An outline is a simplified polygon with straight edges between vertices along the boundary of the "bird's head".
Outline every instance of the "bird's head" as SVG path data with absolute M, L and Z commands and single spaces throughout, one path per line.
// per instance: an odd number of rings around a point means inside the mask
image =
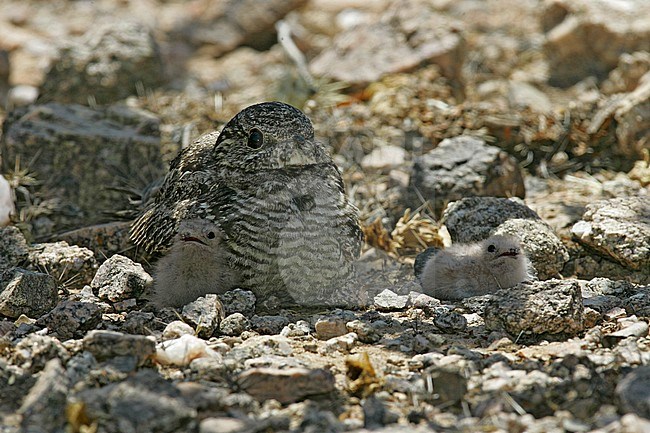
M 507 263 L 520 260 L 523 255 L 519 241 L 515 236 L 498 235 L 494 235 L 481 242 L 482 253 L 488 264 L 492 264 L 496 265 L 500 263 Z
M 221 242 L 222 236 L 221 229 L 213 222 L 207 219 L 192 218 L 180 221 L 177 236 L 177 241 L 181 247 L 216 247 Z
M 240 112 L 225 125 L 216 142 L 213 151 L 220 166 L 235 169 L 269 170 L 299 167 L 327 163 L 331 163 L 331 159 L 323 145 L 315 140 L 313 127 L 309 119 L 298 108 L 279 102 L 265 102 L 248 107 Z

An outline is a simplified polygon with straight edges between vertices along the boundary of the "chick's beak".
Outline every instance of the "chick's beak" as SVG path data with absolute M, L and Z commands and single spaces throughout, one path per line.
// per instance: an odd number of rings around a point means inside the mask
M 206 245 L 206 243 L 201 240 L 200 239 L 193 236 L 181 236 L 181 240 L 184 242 L 194 242 Z

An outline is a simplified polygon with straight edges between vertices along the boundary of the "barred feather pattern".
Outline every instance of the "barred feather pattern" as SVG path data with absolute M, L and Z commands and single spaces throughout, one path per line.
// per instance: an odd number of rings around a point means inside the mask
M 180 221 L 189 218 L 204 218 L 215 222 L 224 235 L 222 245 L 228 266 L 237 274 L 240 287 L 252 290 L 263 305 L 350 305 L 356 302 L 355 284 L 350 282 L 354 272 L 353 262 L 360 253 L 362 233 L 358 225 L 357 210 L 348 200 L 340 174 L 322 145 L 314 141 L 311 123 L 299 110 L 282 103 L 265 103 L 247 108 L 230 121 L 219 136 L 214 133 L 204 136 L 174 160 L 155 200 L 133 224 L 131 234 L 134 242 L 150 251 L 163 250 L 171 244 Z M 264 145 L 257 150 L 246 146 L 247 141 L 255 129 L 264 135 Z

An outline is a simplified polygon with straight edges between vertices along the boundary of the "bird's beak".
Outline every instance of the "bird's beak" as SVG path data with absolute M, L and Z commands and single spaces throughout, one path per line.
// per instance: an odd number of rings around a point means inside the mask
M 283 160 L 283 165 L 286 167 L 296 167 L 317 164 L 327 162 L 327 161 L 319 147 L 313 140 L 307 140 L 303 137 L 297 135 L 280 143 L 278 147 L 286 150 Z
M 199 243 L 204 245 L 208 245 L 206 243 L 199 239 L 195 237 L 191 236 L 182 236 L 181 239 L 181 241 L 186 242 L 194 242 Z

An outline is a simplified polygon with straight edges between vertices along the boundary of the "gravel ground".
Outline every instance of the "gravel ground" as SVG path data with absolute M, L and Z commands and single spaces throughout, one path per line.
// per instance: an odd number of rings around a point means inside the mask
M 7 0 L 0 5 L 0 119 L 0 432 L 476 432 L 650 432 L 650 75 L 650 5 L 646 0 L 579 1 L 271 0 L 243 0 L 50 2 Z M 157 258 L 134 249 L 127 234 L 130 223 L 154 193 L 172 158 L 202 134 L 217 130 L 246 105 L 269 100 L 283 100 L 305 111 L 341 172 L 350 198 L 358 208 L 366 243 L 357 264 L 357 283 L 367 302 L 352 309 L 261 309 L 253 293 L 242 289 L 204 296 L 179 309 L 157 308 L 146 301 Z M 535 279 L 482 296 L 449 301 L 425 295 L 412 269 L 416 256 L 427 248 L 480 241 L 493 234 L 517 235 L 536 273 Z

